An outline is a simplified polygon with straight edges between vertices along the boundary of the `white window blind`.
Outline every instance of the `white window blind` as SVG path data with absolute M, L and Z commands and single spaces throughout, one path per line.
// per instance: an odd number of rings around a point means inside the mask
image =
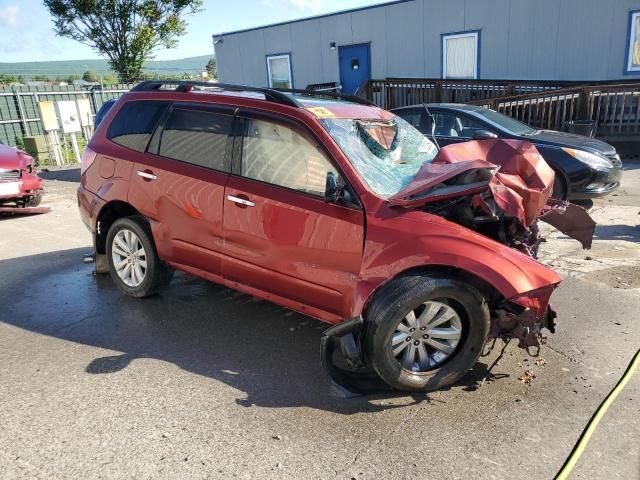
M 443 39 L 443 72 L 445 78 L 453 78 L 470 79 L 477 78 L 478 46 L 478 34 L 475 32 L 444 36 Z
M 293 88 L 293 83 L 292 81 L 290 56 L 288 53 L 283 55 L 267 56 L 267 63 L 269 87 L 274 88 Z
M 627 64 L 627 71 L 632 72 L 640 71 L 640 12 L 635 12 L 631 14 L 631 22 L 629 34 L 629 42 Z

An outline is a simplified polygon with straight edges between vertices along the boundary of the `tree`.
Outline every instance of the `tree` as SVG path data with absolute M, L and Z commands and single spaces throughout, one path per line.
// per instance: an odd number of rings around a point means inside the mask
M 92 83 L 96 83 L 100 81 L 100 78 L 98 74 L 94 71 L 85 71 L 82 77 L 84 81 Z
M 206 66 L 206 70 L 210 78 L 217 78 L 217 67 L 216 60 L 213 56 L 208 62 Z
M 187 23 L 181 16 L 188 14 L 194 14 L 202 9 L 202 0 L 42 0 L 53 17 L 54 31 L 60 36 L 71 38 L 87 45 L 108 58 L 110 66 L 120 77 L 123 82 L 134 82 L 140 75 L 145 61 L 153 57 L 153 53 L 160 48 L 172 48 L 177 46 L 178 38 L 185 33 Z

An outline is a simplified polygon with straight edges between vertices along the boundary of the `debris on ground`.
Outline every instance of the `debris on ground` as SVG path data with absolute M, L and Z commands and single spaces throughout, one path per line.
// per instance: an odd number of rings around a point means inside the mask
M 526 370 L 522 375 L 518 377 L 518 379 L 521 383 L 526 384 L 530 384 L 536 377 L 536 376 L 532 370 Z
M 545 359 L 541 357 L 538 357 L 535 361 L 535 365 L 538 366 L 543 366 L 547 363 Z

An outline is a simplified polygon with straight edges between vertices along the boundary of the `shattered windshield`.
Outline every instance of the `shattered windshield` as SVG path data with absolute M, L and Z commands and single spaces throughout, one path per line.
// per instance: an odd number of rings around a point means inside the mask
M 424 163 L 431 162 L 438 152 L 436 146 L 421 133 L 401 118 L 396 116 L 390 121 L 367 119 L 360 120 L 354 119 L 324 118 L 319 121 L 337 143 L 370 188 L 377 194 L 385 198 L 394 195 L 410 183 Z

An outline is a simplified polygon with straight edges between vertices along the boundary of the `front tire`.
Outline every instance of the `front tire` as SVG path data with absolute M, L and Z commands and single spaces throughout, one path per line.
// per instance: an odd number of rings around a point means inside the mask
M 106 244 L 107 248 L 107 258 L 110 275 L 120 290 L 130 296 L 140 298 L 149 296 L 154 294 L 170 280 L 172 272 L 158 257 L 149 225 L 143 217 L 135 216 L 118 219 L 113 224 L 108 231 Z
M 461 378 L 476 362 L 489 331 L 490 317 L 487 303 L 477 289 L 462 280 L 438 276 L 411 274 L 394 279 L 378 293 L 367 310 L 366 317 L 368 325 L 366 337 L 367 355 L 374 369 L 385 382 L 394 388 L 406 391 L 432 391 L 451 385 Z

